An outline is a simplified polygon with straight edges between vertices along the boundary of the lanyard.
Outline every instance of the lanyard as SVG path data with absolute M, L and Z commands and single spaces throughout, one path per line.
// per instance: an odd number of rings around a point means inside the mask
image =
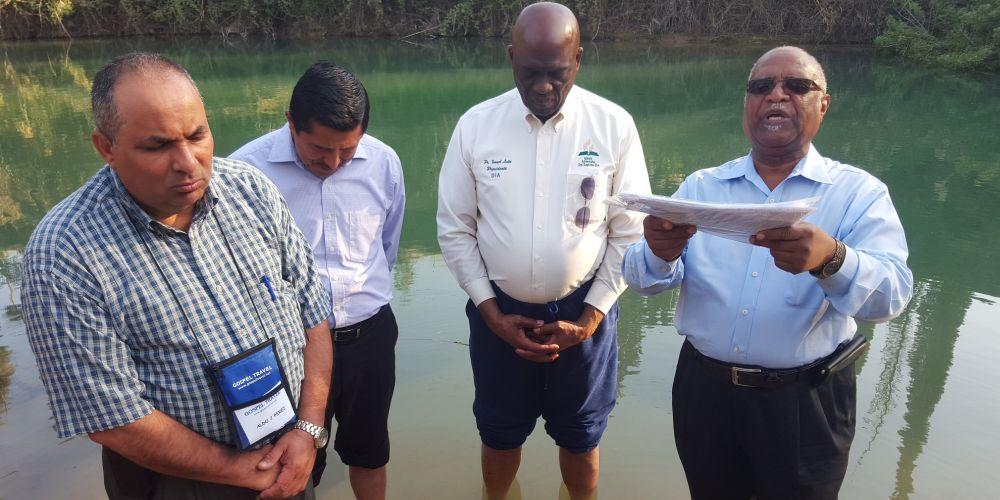
M 228 237 L 217 215 L 218 211 L 213 209 L 210 214 L 215 221 L 228 252 L 230 259 L 237 271 L 244 290 L 248 297 L 256 315 L 262 331 L 266 331 L 266 329 L 257 305 L 252 293 L 247 284 L 248 282 L 244 275 L 242 267 L 238 263 Z
M 167 287 L 174 301 L 177 305 L 188 327 L 194 336 L 204 359 L 210 361 L 214 358 L 209 357 L 201 343 L 201 339 L 190 318 L 167 275 L 161 265 L 157 257 L 137 223 L 126 211 L 125 216 L 129 218 L 131 224 L 147 253 Z M 216 210 L 212 210 L 210 214 L 215 221 L 227 249 L 228 254 L 233 265 L 237 270 L 243 289 L 250 301 L 263 332 L 265 329 L 264 324 L 255 300 L 249 289 L 241 267 L 236 260 L 232 247 L 220 221 L 216 214 Z M 241 345 L 240 351 L 244 350 Z

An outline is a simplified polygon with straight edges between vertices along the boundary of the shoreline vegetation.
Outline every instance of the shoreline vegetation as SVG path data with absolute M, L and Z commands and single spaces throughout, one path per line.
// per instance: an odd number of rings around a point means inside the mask
M 780 0 L 565 0 L 578 15 L 584 37 L 590 40 L 651 39 L 680 43 L 690 40 L 719 41 L 765 38 L 794 40 L 798 43 L 870 44 L 918 63 L 966 71 L 1000 72 L 1000 0 L 833 0 L 813 2 L 787 2 Z M 0 0 L 0 41 L 95 37 L 203 35 L 274 38 L 373 37 L 413 40 L 446 37 L 504 37 L 526 1 L 517 0 Z

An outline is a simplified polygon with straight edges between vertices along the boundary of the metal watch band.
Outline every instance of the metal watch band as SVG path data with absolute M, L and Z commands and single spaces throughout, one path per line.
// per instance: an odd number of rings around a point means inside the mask
M 818 269 L 816 270 L 810 271 L 810 274 L 819 279 L 825 279 L 837 273 L 843 264 L 846 256 L 846 245 L 840 240 L 836 240 L 836 246 L 834 254 L 831 259 Z
M 323 447 L 319 442 L 323 440 L 325 428 L 324 428 L 307 421 L 300 419 L 295 422 L 294 428 L 302 430 L 311 435 L 317 443 L 317 448 Z

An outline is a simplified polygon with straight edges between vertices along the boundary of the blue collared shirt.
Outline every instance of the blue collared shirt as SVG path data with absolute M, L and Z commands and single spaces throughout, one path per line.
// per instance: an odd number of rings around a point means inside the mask
M 27 332 L 55 418 L 55 427 L 60 437 L 112 429 L 135 421 L 158 409 L 204 437 L 230 444 L 236 444 L 223 406 L 205 368 L 273 338 L 295 401 L 304 377 L 305 328 L 316 326 L 329 315 L 329 304 L 313 270 L 312 255 L 274 187 L 259 172 L 242 163 L 217 158 L 213 161 L 211 181 L 187 231 L 179 231 L 154 220 L 133 200 L 112 170 L 105 166 L 83 186 L 52 209 L 37 226 L 26 246 L 21 294 Z M 274 297 L 260 277 L 269 276 Z
M 675 316 L 676 328 L 704 355 L 726 362 L 781 368 L 801 366 L 830 354 L 839 344 L 851 338 L 857 329 L 855 319 L 873 322 L 889 321 L 900 313 L 912 295 L 912 274 L 906 265 L 908 253 L 904 232 L 885 185 L 863 170 L 825 158 L 811 146 L 807 156 L 800 161 L 789 176 L 772 191 L 757 172 L 749 155 L 717 167 L 696 171 L 683 182 L 674 196 L 699 201 L 725 203 L 772 203 L 821 196 L 817 210 L 805 219 L 846 244 L 848 253 L 839 273 L 821 281 L 807 273 L 792 275 L 776 267 L 768 249 L 699 232 L 693 236 L 679 259 L 669 263 L 653 255 L 644 239 L 630 246 L 622 263 L 625 282 L 645 296 L 682 286 Z
M 366 134 L 362 138 L 353 159 L 327 178 L 321 179 L 310 172 L 298 159 L 287 122 L 284 127 L 258 138 L 235 151 L 230 157 L 255 165 L 274 183 L 285 198 L 292 215 L 314 253 L 318 272 L 331 297 L 333 309 L 329 320 L 331 327 L 347 327 L 371 317 L 392 298 L 391 272 L 397 256 L 405 205 L 405 195 L 401 163 L 395 152 L 379 140 Z

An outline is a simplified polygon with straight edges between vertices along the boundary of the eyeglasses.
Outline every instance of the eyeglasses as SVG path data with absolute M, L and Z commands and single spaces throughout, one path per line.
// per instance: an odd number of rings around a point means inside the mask
M 813 80 L 805 78 L 793 77 L 788 77 L 778 80 L 774 77 L 768 77 L 750 80 L 747 84 L 746 92 L 755 95 L 765 95 L 771 92 L 779 81 L 782 83 L 784 89 L 789 92 L 799 95 L 804 95 L 812 91 L 823 91 L 823 88 Z
M 580 186 L 580 191 L 584 199 L 584 206 L 577 211 L 575 217 L 575 225 L 584 230 L 590 221 L 590 217 L 589 202 L 593 197 L 596 185 L 596 180 L 592 177 L 586 177 L 582 179 Z

